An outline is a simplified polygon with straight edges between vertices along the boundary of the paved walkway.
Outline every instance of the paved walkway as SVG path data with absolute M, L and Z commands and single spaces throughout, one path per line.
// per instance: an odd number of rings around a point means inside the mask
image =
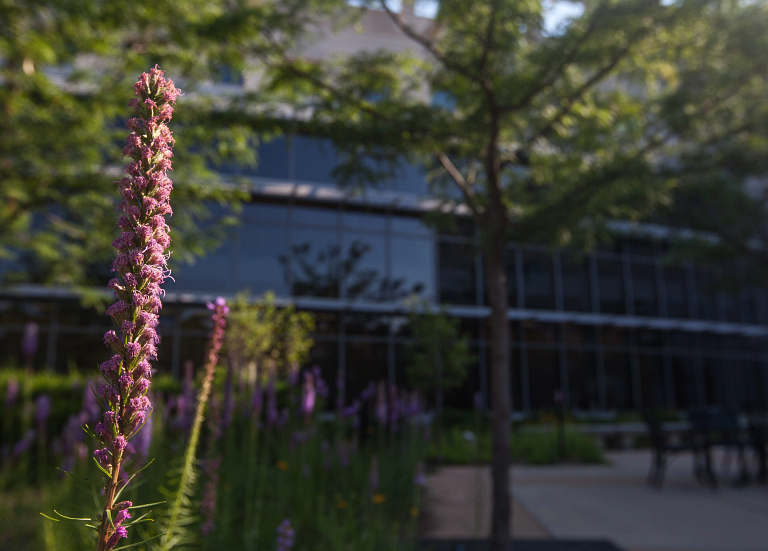
M 726 483 L 714 491 L 699 485 L 694 478 L 691 457 L 682 456 L 671 459 L 664 487 L 659 490 L 648 487 L 644 482 L 652 459 L 648 450 L 607 453 L 610 465 L 590 466 L 514 467 L 512 472 L 514 502 L 513 533 L 516 538 L 608 539 L 628 551 L 768 551 L 768 487 L 755 485 L 735 489 Z M 424 537 L 441 538 L 459 538 L 486 537 L 489 529 L 490 494 L 490 475 L 488 467 L 444 467 L 428 477 L 428 495 L 425 507 Z M 718 456 L 716 465 L 722 473 L 724 457 Z M 735 475 L 736 466 L 731 464 L 730 469 Z

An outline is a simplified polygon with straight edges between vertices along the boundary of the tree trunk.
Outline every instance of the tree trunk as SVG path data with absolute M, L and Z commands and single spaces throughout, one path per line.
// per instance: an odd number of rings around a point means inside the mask
M 509 322 L 507 316 L 508 295 L 504 260 L 506 249 L 505 234 L 500 226 L 489 228 L 486 264 L 486 282 L 491 310 L 490 323 L 490 354 L 492 422 L 492 504 L 491 551 L 510 551 L 512 547 L 511 536 L 510 443 L 511 422 L 509 350 Z

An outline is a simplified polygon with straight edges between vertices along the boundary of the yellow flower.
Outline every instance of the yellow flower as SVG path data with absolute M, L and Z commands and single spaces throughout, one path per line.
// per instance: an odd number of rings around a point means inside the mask
M 373 495 L 372 502 L 375 504 L 379 504 L 383 503 L 386 499 L 385 495 L 380 493 L 377 493 Z
M 337 502 L 337 508 L 340 509 L 345 509 L 347 506 L 347 502 L 343 499 L 339 499 Z
M 419 508 L 415 506 L 413 506 L 410 511 L 410 513 L 413 518 L 417 518 L 419 515 Z
M 289 466 L 287 462 L 283 460 L 279 460 L 276 465 L 279 470 L 287 470 Z

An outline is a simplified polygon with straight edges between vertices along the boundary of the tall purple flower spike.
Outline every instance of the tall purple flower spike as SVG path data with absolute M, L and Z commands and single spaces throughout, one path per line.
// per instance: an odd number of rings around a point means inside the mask
M 117 300 L 107 310 L 116 328 L 104 334 L 104 341 L 114 355 L 99 366 L 106 383 L 101 393 L 106 411 L 94 431 L 104 447 L 93 452 L 95 459 L 108 478 L 98 540 L 97 551 L 108 551 L 116 546 L 119 539 L 127 537 L 126 529 L 114 521 L 118 513 L 114 500 L 120 477 L 120 468 L 127 441 L 141 429 L 151 410 L 151 403 L 146 394 L 150 384 L 151 368 L 148 360 L 157 358 L 156 346 L 159 340 L 156 330 L 163 291 L 160 286 L 169 274 L 167 248 L 171 241 L 164 215 L 173 213 L 169 201 L 172 184 L 166 173 L 171 167 L 173 137 L 167 125 L 173 114 L 173 105 L 180 92 L 157 66 L 140 76 L 134 87 L 135 97 L 129 101 L 135 116 L 129 119 L 127 126 L 131 130 L 123 154 L 130 159 L 125 169 L 128 176 L 119 181 L 119 192 L 123 199 L 118 209 L 123 212 L 116 223 L 123 233 L 112 243 L 118 252 L 111 269 L 119 275 L 108 283 Z

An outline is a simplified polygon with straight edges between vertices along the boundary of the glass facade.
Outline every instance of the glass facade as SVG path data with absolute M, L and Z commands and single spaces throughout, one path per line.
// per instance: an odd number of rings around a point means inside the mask
M 514 411 L 525 412 L 555 407 L 555 393 L 562 393 L 566 407 L 582 411 L 624 410 L 645 407 L 682 409 L 713 403 L 735 408 L 765 408 L 768 403 L 768 323 L 765 292 L 761 289 L 730 290 L 719 285 L 723 268 L 669 264 L 657 243 L 620 238 L 614 248 L 581 253 L 510 242 L 506 264 L 509 298 L 511 395 Z M 280 301 L 295 301 L 299 308 L 313 310 L 318 320 L 310 364 L 319 365 L 332 390 L 332 403 L 339 397 L 349 401 L 373 379 L 406 384 L 405 366 L 409 338 L 406 332 L 403 299 L 415 294 L 446 307 L 449 314 L 459 317 L 476 359 L 465 387 L 445 395 L 449 404 L 471 407 L 473 393 L 479 391 L 489 405 L 487 298 L 484 288 L 484 261 L 474 245 L 477 239 L 470 225 L 460 221 L 455 231 L 437 231 L 424 222 L 422 210 L 351 201 L 317 202 L 289 197 L 258 197 L 241 211 L 241 225 L 230 228 L 221 246 L 192 265 L 181 265 L 166 286 L 167 295 L 159 330 L 163 341 L 157 367 L 177 375 L 186 360 L 201 360 L 206 334 L 204 300 L 249 289 L 255 296 L 273 290 Z M 0 341 L 7 364 L 31 362 L 34 368 L 68 369 L 69 365 L 94 365 L 103 359 L 102 335 L 109 326 L 107 317 L 82 308 L 74 299 L 41 295 L 37 298 L 6 293 L 0 297 Z M 38 348 L 32 358 L 22 358 L 21 336 L 30 322 L 38 326 Z

